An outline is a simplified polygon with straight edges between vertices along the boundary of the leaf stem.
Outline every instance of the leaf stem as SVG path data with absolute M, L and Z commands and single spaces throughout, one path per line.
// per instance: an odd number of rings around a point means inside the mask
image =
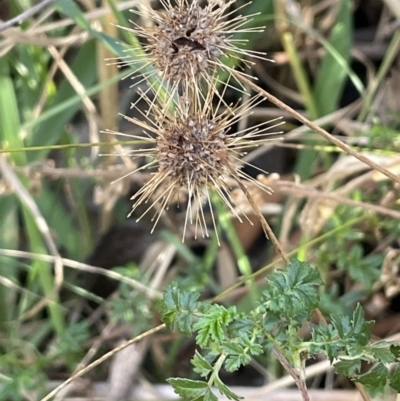
M 209 383 L 208 384 L 210 388 L 213 384 L 216 376 L 218 376 L 218 373 L 222 366 L 227 356 L 226 354 L 221 354 L 214 366 L 213 371 L 207 383 Z

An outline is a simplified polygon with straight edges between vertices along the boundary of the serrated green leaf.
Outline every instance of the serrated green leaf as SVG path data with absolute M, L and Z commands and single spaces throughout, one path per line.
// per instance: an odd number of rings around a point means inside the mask
M 332 324 L 324 325 L 319 325 L 319 326 L 311 324 L 310 326 L 313 332 L 311 332 L 313 341 L 318 344 L 313 344 L 310 350 L 311 354 L 319 353 L 325 351 L 331 363 L 338 355 L 339 353 L 338 331 L 334 328 Z
M 331 315 L 331 320 L 334 327 L 337 331 L 340 337 L 341 338 L 345 338 L 349 337 L 352 333 L 352 327 L 349 316 L 337 315 Z
M 190 334 L 193 330 L 194 312 L 198 305 L 197 300 L 199 296 L 199 293 L 179 290 L 176 286 L 172 285 L 167 287 L 164 293 L 162 309 L 162 318 L 168 327 L 173 328 L 176 326 L 181 333 Z
M 368 372 L 362 375 L 357 376 L 356 380 L 367 387 L 372 387 L 376 389 L 379 388 L 383 388 L 386 384 L 389 374 L 388 369 L 382 364 L 380 363 L 374 367 Z
M 228 353 L 229 357 L 225 361 L 224 365 L 226 370 L 231 372 L 236 370 L 242 365 L 247 365 L 251 361 L 251 357 L 248 355 L 248 351 L 254 355 L 264 352 L 264 349 L 258 344 L 254 344 L 249 341 L 246 334 L 242 334 L 238 339 L 239 343 L 235 343 L 223 342 L 221 345 L 222 350 Z
M 282 314 L 280 312 L 276 312 L 268 311 L 268 312 L 264 317 L 264 321 L 263 323 L 265 330 L 269 331 L 269 332 L 274 330 L 278 325 L 282 318 Z
M 373 255 L 380 257 L 378 258 L 367 257 L 363 258 L 361 254 L 358 260 L 353 261 L 353 263 L 349 263 L 347 267 L 350 275 L 356 282 L 361 282 L 366 289 L 372 289 L 372 285 L 379 279 L 380 275 L 380 270 L 379 268 L 382 264 L 382 255 Z M 363 249 L 360 247 L 361 251 Z
M 365 315 L 364 311 L 360 305 L 361 304 L 357 304 L 356 308 L 353 314 L 353 322 L 352 320 L 354 331 L 355 333 L 359 333 L 363 328 L 365 321 Z
M 202 401 L 218 401 L 218 399 L 210 389 L 207 389 L 207 390 L 202 399 Z
M 371 330 L 375 322 L 365 320 L 365 314 L 360 304 L 358 304 L 353 314 L 352 320 L 347 316 L 335 315 L 331 315 L 332 324 L 338 332 L 341 339 L 355 343 L 359 346 L 362 346 L 367 344 L 370 338 Z
M 392 344 L 390 347 L 390 349 L 391 353 L 395 356 L 396 360 L 400 358 L 400 346 L 398 345 Z
M 250 344 L 252 345 L 248 345 L 249 351 L 252 355 L 259 355 L 263 353 L 264 351 L 260 344 L 254 343 Z
M 398 392 L 400 393 L 400 366 L 398 363 L 397 365 L 393 372 L 391 373 L 390 378 L 390 386 Z
M 375 322 L 373 321 L 365 321 L 365 314 L 363 309 L 359 303 L 357 306 L 353 314 L 352 327 L 354 335 L 358 341 L 359 345 L 365 345 L 369 341 L 371 334 L 371 330 Z
M 288 286 L 293 288 L 297 284 L 302 283 L 310 285 L 319 285 L 323 284 L 319 271 L 317 269 L 313 268 L 306 262 L 302 262 L 298 260 L 292 260 L 291 264 L 288 266 L 286 280 Z
M 163 299 L 166 306 L 171 309 L 177 309 L 181 308 L 187 310 L 194 310 L 198 305 L 197 301 L 200 295 L 198 292 L 188 291 L 182 291 L 175 285 L 170 285 L 165 290 Z
M 241 397 L 239 396 L 232 391 L 220 380 L 218 376 L 216 376 L 214 382 L 214 384 L 219 391 L 228 398 L 228 399 L 237 401 L 244 397 Z
M 227 358 L 224 363 L 224 366 L 227 371 L 230 372 L 236 371 L 241 365 L 241 358 L 237 355 L 232 355 Z
M 240 354 L 243 352 L 243 348 L 241 344 L 230 342 L 223 342 L 221 345 L 222 350 L 225 351 L 230 354 Z
M 225 335 L 224 330 L 232 320 L 235 314 L 236 310 L 227 309 L 223 306 L 214 304 L 209 307 L 206 313 L 202 315 L 199 319 L 194 325 L 194 329 L 198 330 L 198 334 L 196 338 L 197 343 L 202 347 L 206 346 L 209 340 L 217 341 L 220 342 L 224 340 Z
M 194 310 L 197 306 L 197 301 L 200 295 L 198 292 L 186 291 L 182 291 L 184 292 L 181 292 L 179 297 L 178 300 L 179 305 L 182 309 L 189 310 Z
M 165 306 L 170 309 L 176 309 L 178 305 L 178 292 L 176 287 L 172 286 L 168 286 L 164 292 L 163 297 L 163 301 Z
M 245 333 L 240 333 L 239 338 L 240 343 L 253 355 L 258 355 L 262 353 L 263 352 L 263 348 L 259 344 L 254 341 L 254 339 L 250 339 L 249 336 Z
M 205 382 L 194 380 L 178 378 L 171 378 L 166 381 L 171 384 L 174 389 L 175 393 L 184 398 L 191 400 L 195 400 L 204 395 L 209 388 L 207 383 Z
M 250 333 L 252 330 L 254 326 L 254 321 L 251 319 L 247 317 L 238 317 L 230 324 L 229 329 L 229 334 L 232 338 L 231 333 Z
M 371 350 L 375 358 L 380 362 L 385 364 L 386 363 L 390 363 L 395 362 L 396 358 L 394 354 L 392 353 L 390 348 L 388 347 L 389 343 L 382 341 L 381 341 L 371 345 Z
M 287 271 L 281 271 L 273 274 L 267 277 L 268 283 L 268 287 L 263 293 L 265 300 L 264 306 L 271 311 L 277 313 L 283 310 L 290 319 L 295 320 L 299 323 L 309 316 L 312 310 L 318 306 L 319 298 L 319 294 L 315 287 L 319 285 L 323 284 L 318 270 L 314 269 L 308 263 L 295 260 L 288 266 Z
M 313 341 L 318 342 L 330 342 L 338 339 L 338 332 L 336 328 L 330 323 L 326 325 L 320 325 L 310 324 L 311 332 L 313 340 Z
M 189 313 L 184 312 L 177 315 L 176 324 L 177 326 L 179 331 L 184 334 L 191 334 L 193 330 L 193 321 L 194 323 L 193 315 Z
M 196 343 L 202 347 L 205 347 L 207 344 L 210 336 L 210 332 L 209 328 L 205 327 L 203 329 L 199 330 L 197 335 L 196 338 Z
M 191 362 L 194 367 L 194 372 L 198 373 L 203 377 L 204 377 L 208 376 L 211 371 L 212 373 L 213 368 L 210 363 L 203 358 L 197 350 L 196 350 L 193 358 Z
M 340 361 L 334 364 L 334 367 L 337 373 L 343 375 L 347 377 L 350 377 L 357 373 L 361 367 L 361 361 L 358 359 L 350 360 L 344 359 L 340 359 Z

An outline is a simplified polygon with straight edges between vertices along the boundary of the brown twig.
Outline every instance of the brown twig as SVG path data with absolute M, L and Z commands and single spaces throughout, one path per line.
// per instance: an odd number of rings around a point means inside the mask
M 22 13 L 15 17 L 1 24 L 0 25 L 0 32 L 2 32 L 12 27 L 20 25 L 27 19 L 31 17 L 46 7 L 57 1 L 58 0 L 43 0 L 42 2 L 28 9 Z
M 389 209 L 385 207 L 364 202 L 356 201 L 338 195 L 334 193 L 325 193 L 313 188 L 306 185 L 303 185 L 288 181 L 279 181 L 275 184 L 279 190 L 279 191 L 285 193 L 289 193 L 296 197 L 302 197 L 316 199 L 318 198 L 326 200 L 330 200 L 338 203 L 339 204 L 346 204 L 351 206 L 358 207 L 380 214 L 384 215 L 389 216 L 396 219 L 400 219 L 400 212 L 395 210 Z
M 289 373 L 295 382 L 301 394 L 304 401 L 310 401 L 310 399 L 306 383 L 302 375 L 297 369 L 293 368 L 281 352 L 275 348 L 274 349 L 274 354 L 277 358 L 286 371 Z
M 79 262 L 65 258 L 60 258 L 63 266 L 72 268 L 78 270 L 101 275 L 107 277 L 112 280 L 116 280 L 120 282 L 123 282 L 129 285 L 133 288 L 143 293 L 143 295 L 152 299 L 162 297 L 162 293 L 159 292 L 132 278 L 123 275 L 115 271 Z M 56 256 L 44 254 L 40 254 L 17 250 L 7 249 L 0 249 L 0 255 L 18 258 L 26 258 L 34 260 L 38 260 L 48 262 L 56 262 Z M 21 316 L 20 319 L 25 320 Z
M 378 171 L 394 181 L 400 184 L 400 177 L 394 174 L 390 171 L 374 162 L 370 159 L 357 151 L 326 131 L 326 130 L 320 127 L 271 94 L 265 90 L 259 87 L 254 82 L 232 69 L 231 73 L 237 80 L 248 86 L 281 109 L 291 114 L 295 118 L 302 123 L 318 133 L 330 142 L 334 144 L 347 153 L 353 156 L 373 169 Z
M 45 163 L 41 164 L 33 164 L 23 167 L 15 166 L 14 169 L 17 173 L 25 175 L 32 179 L 37 177 L 46 176 L 52 179 L 59 179 L 78 178 L 82 179 L 95 178 L 98 180 L 103 179 L 110 180 L 114 180 L 132 171 L 132 168 L 126 168 L 120 165 L 115 166 L 106 170 L 97 169 L 95 170 L 89 170 L 81 168 L 61 168 L 53 167 L 48 164 Z M 131 175 L 127 175 L 126 180 L 142 184 L 151 177 L 150 173 L 138 172 Z
M 112 350 L 96 360 L 81 370 L 76 373 L 61 384 L 40 400 L 43 401 L 49 401 L 50 399 L 74 380 L 82 376 L 103 362 L 130 345 L 140 341 L 141 340 L 148 337 L 153 334 L 165 328 L 166 326 L 164 323 L 145 332 L 140 335 L 133 338 Z

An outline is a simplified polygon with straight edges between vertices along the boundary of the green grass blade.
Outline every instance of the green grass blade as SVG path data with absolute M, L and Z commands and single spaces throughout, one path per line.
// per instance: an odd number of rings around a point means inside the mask
M 129 45 L 129 46 L 118 43 L 115 39 L 104 33 L 93 29 L 92 27 L 78 7 L 70 0 L 60 0 L 57 5 L 58 10 L 75 21 L 77 25 L 89 32 L 96 39 L 110 50 L 117 56 L 121 57 L 126 56 L 126 50 L 129 50 L 130 54 L 137 55 L 140 59 L 144 53 L 138 39 L 131 33 L 123 31 L 123 34 Z M 149 80 L 157 92 L 161 102 L 169 98 L 170 97 L 166 94 L 172 91 L 164 88 L 165 85 L 158 76 L 153 76 L 154 68 L 153 66 L 146 66 L 146 62 L 142 62 L 142 73 L 145 72 L 152 75 Z M 128 23 L 121 13 L 117 9 L 112 1 L 109 1 L 112 11 L 121 25 L 128 26 Z M 135 69 L 140 67 L 140 63 L 135 63 Z
M 52 103 L 56 104 L 46 110 L 36 119 L 32 121 L 25 122 L 21 127 L 22 130 L 30 130 L 45 122 L 54 117 L 54 121 L 57 122 L 57 117 L 62 116 L 71 108 L 75 108 L 75 113 L 79 108 L 82 100 L 79 95 L 75 94 L 75 95 L 63 100 L 61 95 Z M 99 92 L 106 87 L 117 81 L 128 74 L 124 71 L 117 75 L 111 79 L 100 84 L 94 85 L 85 91 L 88 96 L 91 96 Z
M 231 218 L 227 209 L 217 194 L 211 191 L 211 198 L 213 206 L 215 209 L 215 215 L 218 216 L 219 222 L 231 246 L 231 248 L 236 258 L 239 270 L 246 280 L 246 285 L 248 286 L 252 301 L 257 303 L 258 295 L 258 291 L 252 279 L 252 269 L 251 264 L 244 250 L 234 227 L 232 223 Z
M 0 247 L 8 249 L 18 249 L 18 244 L 19 231 L 18 226 L 18 211 L 15 195 L 0 197 Z M 13 314 L 13 306 L 11 302 L 13 298 L 13 291 L 0 283 L 0 331 L 4 330 L 8 331 L 7 326 L 2 324 L 11 320 Z M 0 257 L 0 276 L 7 278 L 14 281 L 17 272 L 15 260 L 10 258 Z
M 292 69 L 293 74 L 298 88 L 304 100 L 304 102 L 308 115 L 311 120 L 316 120 L 318 117 L 318 110 L 313 93 L 302 62 L 299 56 L 293 36 L 290 32 L 284 32 L 282 36 L 282 41 L 285 50 L 288 56 Z
M 116 55 L 123 55 L 123 46 L 119 43 L 117 43 L 115 39 L 97 30 L 93 29 L 91 25 L 84 15 L 73 1 L 69 0 L 59 0 L 55 5 L 56 9 L 67 16 L 74 20 L 76 24 L 85 30 L 89 32 L 92 36 L 98 40 Z
M 20 127 L 17 102 L 13 83 L 9 75 L 7 62 L 4 59 L 0 61 L 0 84 L 2 89 L 0 92 L 0 139 L 4 146 L 23 146 L 22 140 L 19 135 L 20 131 Z M 31 251 L 37 253 L 47 253 L 42 236 L 32 216 L 26 207 L 22 204 L 22 214 L 30 248 Z M 54 285 L 51 269 L 48 263 L 36 261 L 32 262 L 31 277 L 38 276 L 42 286 L 45 295 L 49 296 L 53 293 Z M 50 303 L 48 307 L 54 329 L 60 336 L 64 330 L 64 323 L 61 311 L 58 305 L 54 303 Z M 13 162 L 18 165 L 25 165 L 27 160 L 24 152 L 10 154 L 10 156 Z M 20 179 L 23 185 L 28 186 L 28 181 L 26 177 L 21 177 Z M 7 216 L 3 215 L 0 220 L 4 220 Z
M 84 248 L 81 240 L 77 241 L 77 238 L 81 238 L 81 233 L 79 232 L 74 224 L 75 213 L 66 210 L 60 200 L 64 196 L 49 189 L 45 183 L 42 183 L 41 193 L 34 198 L 39 207 L 53 234 L 54 239 L 59 248 L 64 248 L 69 258 L 77 260 L 83 260 L 89 250 Z M 58 191 L 64 191 L 61 187 Z
M 61 113 L 56 114 L 39 125 L 27 141 L 27 146 L 50 145 L 56 143 L 64 132 L 66 124 L 70 122 L 75 113 L 79 110 L 81 97 L 76 96 L 78 101 L 73 105 L 66 109 Z M 89 87 L 95 82 L 96 76 L 96 72 L 95 41 L 90 41 L 82 46 L 71 66 L 72 71 L 84 87 Z M 53 104 L 58 105 L 70 98 L 75 97 L 76 93 L 67 80 L 65 79 L 61 84 L 53 100 Z M 48 152 L 44 151 L 35 153 L 35 158 L 38 159 L 45 157 Z
M 4 59 L 0 61 L 0 137 L 2 148 L 9 148 L 21 147 L 22 142 L 19 136 L 19 119 L 18 106 L 15 95 L 13 83 L 9 75 L 9 71 L 7 61 Z M 26 161 L 25 154 L 21 152 L 12 156 L 13 162 L 18 165 L 24 165 Z
M 335 55 L 328 51 L 322 60 L 316 79 L 314 90 L 318 111 L 318 116 L 321 117 L 334 111 L 337 107 L 348 75 Z M 352 35 L 353 29 L 352 18 L 352 2 L 349 0 L 342 0 L 342 5 L 335 24 L 333 28 L 329 39 L 329 43 L 342 58 L 340 59 L 348 64 L 352 43 Z
M 392 38 L 384 57 L 380 66 L 377 74 L 365 97 L 363 105 L 358 117 L 358 121 L 362 121 L 366 118 L 374 99 L 379 87 L 391 66 L 393 62 L 398 56 L 399 49 L 400 45 L 400 31 L 396 31 Z
M 314 102 L 316 109 L 316 115 L 309 116 L 313 119 L 326 115 L 336 110 L 347 78 L 350 70 L 348 63 L 350 56 L 352 41 L 352 25 L 351 0 L 341 0 L 341 8 L 330 36 L 329 41 L 324 40 L 322 43 L 327 51 L 322 60 L 316 79 L 314 86 Z M 295 167 L 295 170 L 302 180 L 309 178 L 312 172 L 312 168 L 318 157 L 318 152 L 310 150 L 302 150 Z M 346 68 L 342 67 L 345 62 Z

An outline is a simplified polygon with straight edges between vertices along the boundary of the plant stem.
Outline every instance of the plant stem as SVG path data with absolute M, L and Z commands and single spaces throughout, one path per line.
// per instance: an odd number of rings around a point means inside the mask
M 214 366 L 213 371 L 208 381 L 208 385 L 211 387 L 213 385 L 215 376 L 218 376 L 218 373 L 222 366 L 227 356 L 228 355 L 221 354 L 218 359 Z
M 309 82 L 302 63 L 297 50 L 292 34 L 289 32 L 284 32 L 281 37 L 282 44 L 285 50 L 288 55 L 289 61 L 292 67 L 294 77 L 297 85 L 303 98 L 306 108 L 311 119 L 316 119 L 319 117 L 315 100 L 314 96 L 310 87 Z
M 244 84 L 248 86 L 281 109 L 287 112 L 299 121 L 321 135 L 326 139 L 347 153 L 353 156 L 373 169 L 380 172 L 400 185 L 400 177 L 396 175 L 387 169 L 381 166 L 362 154 L 358 152 L 314 123 L 268 92 L 261 88 L 252 81 L 235 71 L 231 71 L 233 76 Z
M 112 350 L 77 372 L 53 390 L 43 398 L 42 397 L 41 401 L 49 401 L 52 397 L 58 393 L 70 383 L 74 380 L 82 376 L 100 364 L 128 346 L 141 340 L 165 328 L 166 326 L 165 324 L 161 324 L 133 338 L 117 347 Z
M 400 31 L 397 31 L 393 37 L 376 76 L 374 78 L 371 84 L 367 90 L 367 93 L 357 120 L 360 121 L 364 121 L 368 114 L 374 98 L 379 87 L 382 83 L 384 78 L 388 72 L 393 62 L 396 58 L 398 54 L 400 43 Z
M 285 369 L 293 378 L 301 394 L 304 401 L 310 401 L 310 400 L 306 383 L 304 379 L 301 374 L 297 371 L 298 370 L 293 368 L 281 352 L 274 348 L 274 354 Z
M 4 23 L 0 24 L 0 32 L 4 31 L 12 27 L 17 26 L 21 24 L 27 19 L 31 17 L 46 7 L 57 1 L 58 0 L 45 0 L 40 3 L 28 9 L 16 17 L 15 17 Z

